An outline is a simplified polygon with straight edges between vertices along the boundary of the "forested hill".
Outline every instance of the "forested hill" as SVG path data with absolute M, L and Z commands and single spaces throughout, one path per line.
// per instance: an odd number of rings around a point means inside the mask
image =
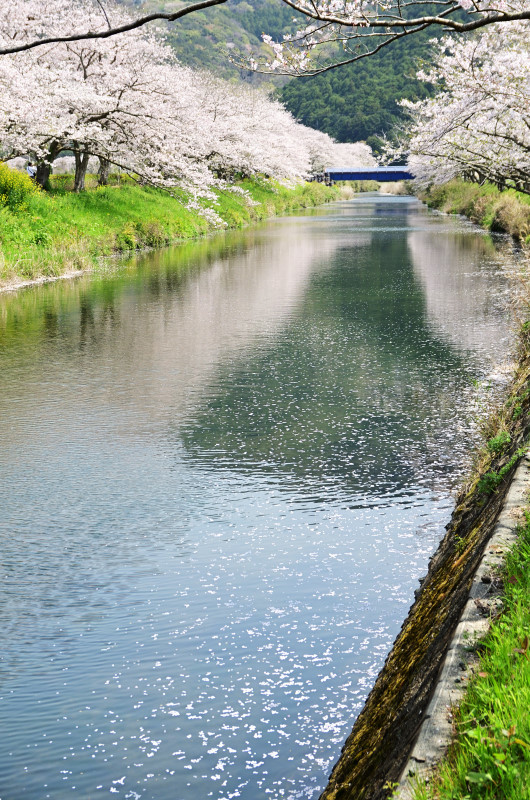
M 250 53 L 260 51 L 264 54 L 268 51 L 261 39 L 262 33 L 267 33 L 279 41 L 283 33 L 294 29 L 293 20 L 295 13 L 286 5 L 277 0 L 228 0 L 227 4 L 191 14 L 167 27 L 167 37 L 181 63 L 197 69 L 208 69 L 225 78 L 240 79 L 255 84 L 266 84 L 273 88 L 285 84 L 285 79 L 258 74 L 239 69 L 230 63 L 226 52 Z M 171 0 L 146 0 L 142 2 L 135 0 L 117 0 L 123 4 L 146 12 L 163 9 L 174 10 L 182 3 Z
M 430 33 L 401 39 L 375 55 L 311 78 L 299 78 L 291 81 L 279 91 L 279 97 L 296 118 L 305 125 L 322 130 L 342 142 L 366 141 L 377 149 L 377 135 L 388 134 L 404 117 L 404 112 L 397 103 L 402 97 L 413 100 L 425 98 L 430 92 L 429 86 L 415 77 L 419 62 L 428 58 Z
M 279 41 L 284 33 L 303 26 L 305 18 L 301 17 L 298 27 L 293 23 L 294 11 L 279 0 L 229 0 L 225 5 L 192 14 L 167 27 L 168 40 L 182 63 L 197 69 L 208 69 L 225 78 L 244 81 L 278 90 L 278 96 L 299 121 L 306 125 L 328 133 L 341 142 L 367 140 L 374 145 L 374 135 L 388 134 L 404 115 L 397 103 L 400 98 L 418 99 L 427 96 L 428 87 L 415 79 L 418 60 L 428 57 L 430 33 L 418 34 L 395 43 L 377 55 L 313 78 L 299 78 L 288 81 L 284 78 L 257 74 L 235 68 L 226 56 L 229 50 L 242 53 L 266 49 L 261 40 L 262 33 L 267 33 Z M 180 3 L 173 0 L 118 0 L 124 4 L 146 12 L 156 9 L 174 10 Z

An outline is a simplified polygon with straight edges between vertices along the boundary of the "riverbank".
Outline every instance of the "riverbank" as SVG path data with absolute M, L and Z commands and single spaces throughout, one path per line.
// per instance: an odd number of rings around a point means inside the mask
M 481 454 L 480 465 L 458 499 L 448 530 L 430 564 L 428 573 L 391 652 L 345 745 L 340 759 L 333 771 L 328 786 L 322 795 L 323 800 L 354 798 L 358 800 L 377 800 L 389 796 L 405 765 L 411 745 L 416 736 L 454 629 L 468 598 L 472 579 L 495 523 L 516 466 L 523 454 L 530 430 L 530 392 L 527 387 L 530 377 L 529 330 L 523 329 L 520 365 L 510 394 L 492 423 L 488 441 Z
M 18 198 L 8 205 L 5 201 L 6 193 L 0 197 L 5 203 L 0 208 L 0 290 L 93 270 L 102 258 L 140 249 L 164 246 L 204 236 L 215 229 L 216 225 L 200 214 L 200 209 L 187 209 L 184 196 L 176 197 L 155 188 L 129 184 L 103 187 L 77 194 L 58 188 L 49 193 L 37 192 Z M 237 228 L 274 216 L 321 204 L 337 198 L 340 190 L 317 183 L 304 183 L 289 189 L 273 181 L 244 180 L 239 185 L 245 192 L 218 191 L 215 211 L 227 228 Z
M 487 183 L 481 185 L 456 179 L 440 186 L 433 186 L 427 191 L 420 194 L 420 199 L 430 207 L 449 213 L 457 213 L 465 216 L 482 227 L 494 232 L 508 233 L 521 242 L 530 244 L 530 196 L 512 189 L 501 191 L 493 184 Z
M 529 411 L 526 401 L 530 393 L 529 336 L 530 322 L 525 322 L 520 331 L 519 366 L 509 395 L 490 422 L 490 438 L 479 460 L 476 488 L 481 493 L 493 493 L 508 480 L 509 495 L 474 581 L 470 597 L 451 644 L 428 714 L 413 750 L 399 788 L 393 796 L 403 800 L 450 800 L 457 797 L 469 800 L 522 800 L 529 797 L 530 759 L 530 724 L 528 716 L 530 697 L 530 661 L 528 657 L 528 631 L 530 627 L 530 497 L 528 493 L 528 455 L 511 480 L 507 479 L 514 465 L 528 449 Z M 430 193 L 430 205 L 465 215 L 492 231 L 507 232 L 523 243 L 530 243 L 530 197 L 510 191 L 502 193 L 490 185 L 481 187 L 455 181 Z M 488 453 L 504 448 L 519 433 L 519 446 L 497 471 L 488 464 Z
M 517 370 L 507 397 L 485 425 L 485 444 L 477 458 L 473 474 L 459 496 L 446 534 L 433 558 L 400 633 L 332 772 L 329 783 L 321 796 L 322 800 L 381 800 L 392 795 L 407 762 L 411 748 L 424 719 L 426 709 L 438 680 L 439 673 L 456 626 L 467 602 L 474 575 L 492 533 L 516 468 L 527 449 L 530 429 L 530 324 L 526 322 L 521 328 Z M 527 713 L 528 697 L 517 688 L 518 675 L 497 670 L 497 695 L 492 691 L 489 680 L 484 685 L 491 690 L 481 700 L 487 704 L 476 718 L 484 721 L 484 728 L 470 724 L 465 730 L 469 738 L 484 742 L 490 739 L 488 705 L 494 696 L 500 697 L 504 691 L 511 694 L 514 700 L 513 721 Z M 468 793 L 462 795 L 462 786 L 446 793 L 419 791 L 418 799 L 506 797 L 502 794 L 472 793 L 486 782 L 495 787 L 499 781 L 483 777 L 492 772 L 479 761 L 474 766 L 460 767 L 459 778 L 467 768 L 463 785 Z M 504 652 L 513 655 L 512 635 L 500 620 L 498 634 Z M 511 751 L 512 757 L 522 753 L 526 762 L 526 746 L 520 744 Z M 454 759 L 452 754 L 442 767 L 443 773 L 452 772 Z M 519 586 L 521 602 L 528 608 L 528 592 Z M 524 633 L 517 647 L 526 651 Z M 478 783 L 465 779 L 471 773 L 476 773 Z M 503 760 L 498 760 L 497 771 L 503 772 Z M 513 743 L 516 732 L 504 737 Z M 493 739 L 490 743 L 490 756 L 495 748 Z M 530 744 L 524 732 L 521 739 Z M 523 798 L 520 792 L 510 796 Z M 482 671 L 487 672 L 492 668 L 484 666 Z M 477 644 L 477 649 L 490 646 Z M 463 750 L 468 749 L 464 739 Z

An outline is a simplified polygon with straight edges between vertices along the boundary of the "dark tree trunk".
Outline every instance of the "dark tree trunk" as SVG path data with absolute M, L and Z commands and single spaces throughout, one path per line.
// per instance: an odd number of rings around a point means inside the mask
M 46 158 L 37 161 L 37 170 L 35 178 L 36 183 L 44 189 L 49 189 L 49 179 L 52 171 L 53 163 L 59 152 L 59 147 L 57 143 L 52 143 L 49 148 L 49 152 Z
M 49 179 L 52 169 L 52 164 L 47 161 L 38 161 L 37 164 L 37 169 L 35 179 L 37 184 L 39 184 L 42 188 L 46 188 L 49 181 Z
M 100 167 L 99 165 L 98 180 L 98 186 L 106 186 L 108 183 L 111 166 L 111 162 L 109 160 L 99 156 Z
M 76 148 L 74 151 L 75 165 L 74 192 L 78 193 L 85 190 L 85 179 L 88 166 L 89 154 L 87 150 L 81 151 Z

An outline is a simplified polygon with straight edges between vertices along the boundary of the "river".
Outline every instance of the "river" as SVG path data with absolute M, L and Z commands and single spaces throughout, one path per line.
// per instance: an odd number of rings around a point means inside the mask
M 139 800 L 316 799 L 406 615 L 419 581 L 451 515 L 453 490 L 471 449 L 477 405 L 475 382 L 483 380 L 508 358 L 512 339 L 507 305 L 513 257 L 466 221 L 429 212 L 414 199 L 367 195 L 291 217 L 124 261 L 105 272 L 0 296 L 0 508 L 2 582 L 0 586 L 0 797 L 5 800 L 117 797 Z

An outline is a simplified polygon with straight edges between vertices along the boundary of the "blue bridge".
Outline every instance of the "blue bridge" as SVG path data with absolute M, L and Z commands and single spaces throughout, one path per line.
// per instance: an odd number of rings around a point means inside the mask
M 329 167 L 324 170 L 324 180 L 328 183 L 331 181 L 371 180 L 381 182 L 386 182 L 406 180 L 412 180 L 414 177 L 406 165 L 404 166 L 359 167 Z

